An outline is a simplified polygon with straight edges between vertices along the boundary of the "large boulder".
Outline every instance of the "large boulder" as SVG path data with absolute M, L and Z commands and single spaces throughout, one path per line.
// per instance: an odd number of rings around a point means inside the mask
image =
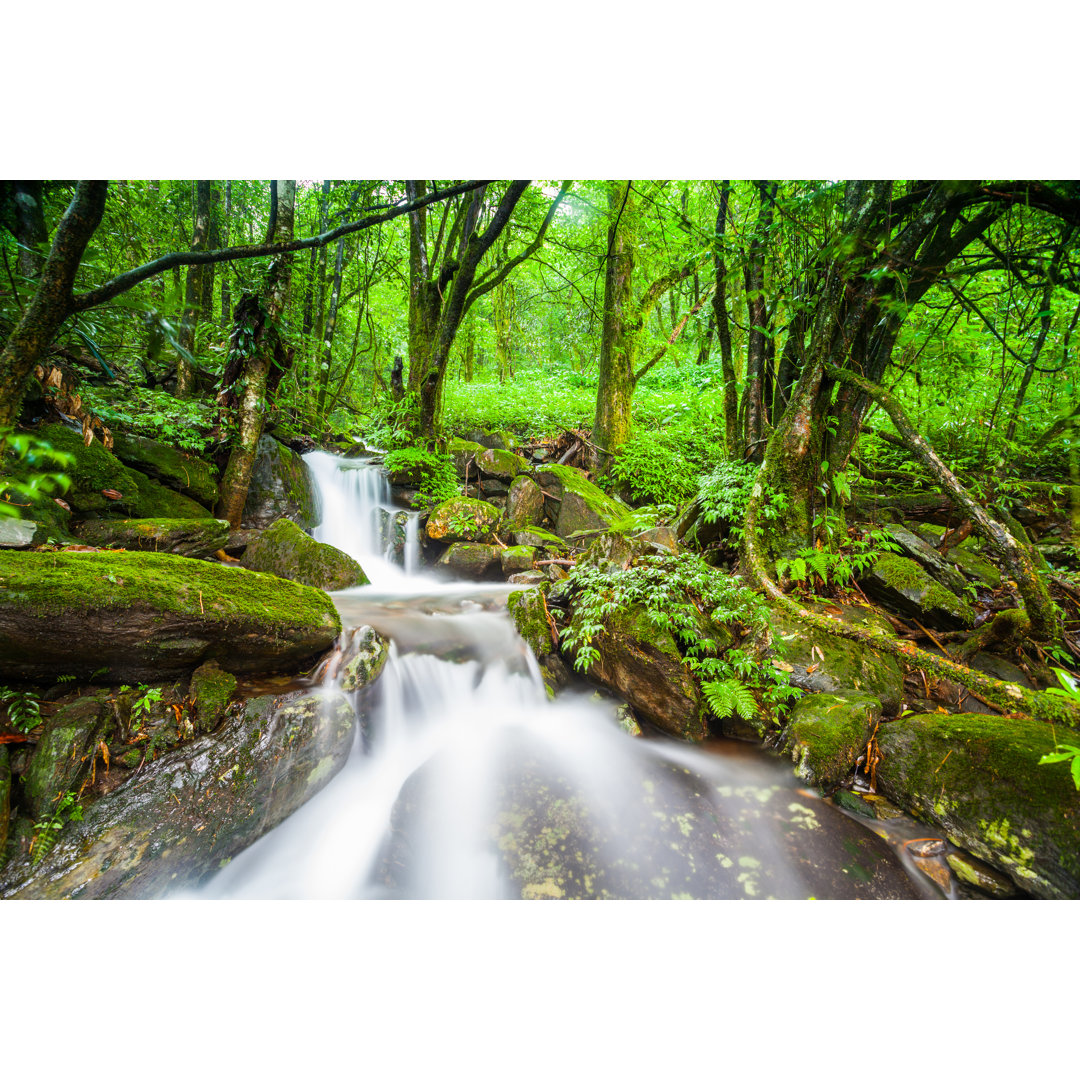
M 208 516 L 207 508 L 194 500 L 159 483 L 132 469 L 127 471 L 135 486 L 137 494 L 132 511 L 125 513 L 121 508 L 121 504 L 109 505 L 105 508 L 109 513 L 133 517 L 156 519 L 175 519 L 180 518 L 205 520 Z
M 777 654 L 771 662 L 777 667 L 788 672 L 791 685 L 813 693 L 833 693 L 855 690 L 879 699 L 886 715 L 897 715 L 903 700 L 903 673 L 897 660 L 856 642 L 829 634 L 789 615 L 779 607 L 770 614 L 771 636 Z M 869 608 L 834 602 L 805 602 L 809 609 L 829 616 L 849 626 L 892 632 L 892 628 L 885 618 Z
M 867 593 L 886 606 L 913 617 L 928 626 L 950 630 L 968 628 L 974 624 L 974 613 L 970 605 L 933 578 L 916 561 L 891 553 L 886 553 L 879 556 L 870 568 L 860 578 L 861 584 Z
M 546 489 L 550 488 L 560 502 L 555 532 L 564 539 L 583 532 L 603 532 L 623 521 L 630 513 L 629 509 L 609 496 L 585 477 L 584 473 L 570 466 L 552 464 L 541 466 L 537 469 L 538 482 Z
M 437 565 L 463 577 L 479 580 L 487 576 L 499 564 L 499 551 L 494 545 L 468 542 L 454 542 L 439 559 Z
M 303 532 L 293 521 L 282 517 L 247 546 L 241 559 L 241 565 L 250 570 L 272 574 L 276 576 L 327 591 L 335 591 L 368 584 L 369 580 L 359 563 L 350 556 L 331 545 L 316 541 Z
M 487 476 L 497 478 L 509 483 L 521 472 L 529 466 L 525 459 L 509 450 L 501 449 L 484 449 L 478 453 L 475 460 L 480 471 Z
M 298 691 L 280 698 L 265 696 L 252 699 L 212 736 L 203 736 L 142 766 L 136 782 L 123 784 L 91 804 L 81 821 L 67 823 L 47 855 L 35 866 L 27 855 L 15 859 L 0 873 L 0 897 L 32 899 L 160 898 L 175 890 L 197 884 L 284 819 L 325 786 L 344 764 L 353 742 L 356 718 L 346 697 L 340 693 Z
M 585 672 L 588 677 L 615 692 L 631 705 L 637 715 L 646 719 L 662 730 L 678 738 L 693 741 L 703 740 L 708 733 L 707 710 L 694 677 L 686 670 L 682 656 L 672 635 L 652 623 L 644 607 L 634 606 L 616 611 L 605 618 L 603 633 L 593 636 L 591 645 L 600 654 Z M 575 625 L 582 617 L 575 612 Z
M 76 524 L 73 529 L 75 535 L 85 543 L 99 547 L 120 548 L 131 551 L 149 551 L 181 555 L 194 558 L 204 558 L 225 547 L 231 531 L 227 521 L 210 518 L 198 519 L 184 518 L 138 519 L 89 519 Z
M 308 530 L 321 521 L 317 492 L 308 469 L 301 456 L 269 435 L 263 435 L 259 441 L 247 497 L 240 522 L 244 528 L 265 528 L 281 517 L 286 517 Z
M 998 716 L 934 714 L 908 716 L 882 725 L 876 738 L 883 758 L 877 766 L 877 786 L 895 804 L 943 829 L 950 841 L 1007 874 L 1020 889 L 1043 898 L 1080 898 L 1080 793 L 1073 784 L 1067 764 L 1038 765 L 1041 756 L 1055 749 L 1055 729 L 1042 722 Z
M 341 628 L 332 600 L 319 590 L 270 576 L 168 554 L 101 552 L 46 553 L 0 551 L 0 679 L 55 680 L 59 673 L 86 679 L 103 668 L 108 669 L 103 681 L 116 683 L 160 680 L 175 677 L 212 658 L 233 673 L 296 669 L 331 645 Z
M 519 475 L 511 483 L 508 491 L 505 515 L 508 529 L 512 532 L 523 531 L 542 523 L 544 516 L 544 498 L 543 491 L 536 482 L 527 476 Z
M 898 524 L 886 525 L 886 530 L 901 549 L 905 556 L 917 562 L 934 578 L 955 594 L 960 595 L 964 592 L 966 582 L 962 574 L 943 557 L 926 541 L 911 531 Z
M 428 538 L 450 544 L 457 541 L 484 542 L 491 539 L 500 521 L 500 514 L 497 509 L 482 501 L 458 495 L 441 503 L 432 510 L 427 521 L 426 530 Z
M 119 433 L 114 436 L 113 453 L 125 464 L 211 509 L 215 506 L 218 496 L 218 487 L 215 468 L 196 456 L 183 452 L 151 439 L 133 435 Z

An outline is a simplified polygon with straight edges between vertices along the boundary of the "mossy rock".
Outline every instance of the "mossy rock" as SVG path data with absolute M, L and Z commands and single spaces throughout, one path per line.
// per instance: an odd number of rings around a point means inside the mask
M 525 545 L 517 545 L 498 550 L 502 573 L 507 576 L 516 573 L 524 572 L 531 569 L 535 560 L 537 551 L 536 547 Z
M 215 467 L 195 456 L 178 450 L 151 439 L 129 434 L 117 433 L 114 437 L 113 453 L 125 464 L 211 509 L 215 506 L 218 496 L 217 471 Z
M 989 561 L 968 548 L 962 546 L 950 550 L 948 557 L 965 575 L 977 583 L 995 591 L 1001 587 L 1002 577 L 1001 571 Z
M 247 569 L 269 574 L 327 591 L 336 591 L 367 584 L 369 580 L 358 562 L 349 555 L 330 545 L 319 542 L 306 535 L 293 521 L 283 518 L 273 524 L 247 546 L 241 559 L 241 565 Z
M 964 592 L 965 580 L 958 570 L 947 562 L 928 542 L 909 530 L 898 524 L 886 525 L 886 530 L 902 550 L 905 556 L 911 558 L 924 568 L 932 577 L 958 596 Z
M 508 491 L 505 515 L 508 529 L 512 532 L 527 530 L 542 523 L 544 516 L 544 498 L 543 491 L 535 481 L 528 476 L 518 475 L 511 484 Z
M 507 608 L 517 630 L 539 661 L 546 655 L 558 652 L 558 644 L 554 638 L 548 620 L 543 588 L 534 587 L 511 593 L 507 601 Z
M 58 796 L 68 791 L 78 792 L 79 785 L 88 777 L 99 742 L 108 739 L 113 720 L 104 692 L 81 698 L 62 707 L 45 724 L 29 766 L 22 778 L 23 798 L 35 819 L 48 817 Z
M 369 626 L 360 626 L 348 632 L 343 651 L 339 681 L 342 690 L 350 693 L 361 689 L 373 683 L 383 671 L 389 655 L 389 640 Z
M 527 530 L 516 531 L 511 534 L 512 543 L 516 546 L 531 546 L 537 548 L 545 548 L 564 553 L 569 550 L 567 543 L 557 536 L 537 526 L 533 526 Z
M 189 694 L 196 707 L 196 730 L 202 734 L 214 730 L 225 716 L 226 710 L 237 688 L 237 680 L 233 675 L 222 670 L 216 661 L 208 661 L 195 670 L 192 676 Z
M 127 516 L 144 518 L 171 519 L 183 518 L 205 520 L 208 516 L 206 507 L 182 494 L 164 486 L 132 469 L 126 469 L 137 491 L 137 496 L 133 507 L 134 513 L 129 512 Z M 103 508 L 111 513 L 122 513 L 120 502 L 107 505 Z
M 437 565 L 463 577 L 479 580 L 487 576 L 498 565 L 499 559 L 498 549 L 494 545 L 466 542 L 455 542 L 441 555 Z
M 770 613 L 771 637 L 778 654 L 769 661 L 778 669 L 788 671 L 791 684 L 812 693 L 858 691 L 878 699 L 886 715 L 895 715 L 900 711 L 903 699 L 903 673 L 897 658 L 880 653 L 868 646 L 829 634 L 789 615 L 781 608 Z M 849 626 L 892 633 L 892 627 L 885 618 L 871 608 L 833 602 L 807 601 L 805 606 L 820 614 L 825 614 Z
M 883 757 L 877 768 L 878 789 L 905 810 L 942 828 L 951 842 L 1007 874 L 1020 889 L 1043 898 L 1080 898 L 1080 794 L 1073 784 L 1067 763 L 1039 765 L 1040 756 L 1053 751 L 1057 734 L 1051 725 L 1030 720 L 971 714 L 929 714 L 908 716 L 881 726 L 876 738 Z
M 447 443 L 446 451 L 454 460 L 456 472 L 460 480 L 468 477 L 475 481 L 478 470 L 476 464 L 477 457 L 484 451 L 485 447 L 474 441 L 455 437 Z
M 497 509 L 482 501 L 458 495 L 441 503 L 431 511 L 426 526 L 427 535 L 431 539 L 449 543 L 458 541 L 481 542 L 488 540 L 494 535 L 500 520 L 500 513 Z
M 682 655 L 670 633 L 655 626 L 642 605 L 615 611 L 604 619 L 604 631 L 593 638 L 591 643 L 600 656 L 585 672 L 587 677 L 613 691 L 630 704 L 636 713 L 667 733 L 684 740 L 697 741 L 704 739 L 708 732 L 707 710 L 697 683 L 685 668 Z M 576 611 L 572 617 L 575 628 L 581 619 Z
M 87 447 L 81 435 L 60 424 L 49 424 L 41 427 L 37 434 L 53 448 L 72 455 L 75 461 L 66 471 L 73 483 L 63 497 L 76 512 L 83 513 L 105 510 L 115 503 L 130 515 L 139 512 L 140 494 L 135 472 L 127 469 L 97 438 Z M 121 500 L 111 500 L 101 493 L 106 490 L 120 492 Z M 204 508 L 198 516 L 206 516 Z
M 31 899 L 156 899 L 209 878 L 232 857 L 273 828 L 324 787 L 345 763 L 354 742 L 355 714 L 342 692 L 298 691 L 280 698 L 265 696 L 249 700 L 241 713 L 228 719 L 213 736 L 203 736 L 144 764 L 135 783 L 128 781 L 94 801 L 81 821 L 67 824 L 53 847 L 37 867 L 26 857 L 14 859 L 0 873 L 0 897 Z
M 857 691 L 843 691 L 831 693 L 816 693 L 802 697 L 792 708 L 785 732 L 785 751 L 791 754 L 797 776 L 808 783 L 823 787 L 838 783 L 850 774 L 881 716 L 882 708 L 879 699 Z
M 135 519 L 92 519 L 78 523 L 74 528 L 75 535 L 85 543 L 100 547 L 112 547 L 135 551 L 150 551 L 181 555 L 191 558 L 204 558 L 225 547 L 231 531 L 227 521 L 211 518 Z
M 514 479 L 517 475 L 528 467 L 528 462 L 523 458 L 509 450 L 501 449 L 484 449 L 476 456 L 476 463 L 481 472 L 488 476 L 497 478 L 508 482 Z
M 269 435 L 263 435 L 259 441 L 247 497 L 242 514 L 241 525 L 246 528 L 266 528 L 280 518 L 287 517 L 305 529 L 310 529 L 318 525 L 321 519 L 318 495 L 309 471 L 301 456 Z
M 296 669 L 333 644 L 341 625 L 331 599 L 319 590 L 266 575 L 167 554 L 108 552 L 49 553 L 0 551 L 0 678 L 53 682 L 60 672 L 86 679 L 104 666 L 107 682 L 159 681 L 186 673 L 206 660 L 215 659 L 228 671 L 249 672 Z
M 552 464 L 540 466 L 537 470 L 537 475 L 555 483 L 560 502 L 555 532 L 564 539 L 569 539 L 576 533 L 606 531 L 623 521 L 630 513 L 629 509 L 609 496 L 593 483 L 580 471 L 570 466 Z
M 863 588 L 876 599 L 900 612 L 914 617 L 928 626 L 950 630 L 968 628 L 974 624 L 974 613 L 969 604 L 935 580 L 917 563 L 910 559 L 891 553 L 884 553 L 877 558 L 871 568 L 860 577 Z
M 6 860 L 6 851 L 9 829 L 12 776 L 10 765 L 8 747 L 0 743 L 0 869 L 2 869 Z

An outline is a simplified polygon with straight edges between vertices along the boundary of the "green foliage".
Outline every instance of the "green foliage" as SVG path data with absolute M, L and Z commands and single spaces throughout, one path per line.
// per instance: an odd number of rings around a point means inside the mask
M 389 452 L 384 460 L 384 466 L 389 472 L 421 470 L 422 476 L 419 487 L 418 509 L 427 510 L 461 493 L 453 458 L 448 455 L 436 453 L 416 446 L 409 446 Z
M 202 455 L 210 444 L 210 432 L 216 420 L 216 411 L 212 405 L 195 398 L 181 400 L 164 391 L 111 383 L 100 387 L 86 386 L 83 393 L 83 405 L 96 417 L 109 426 L 121 428 L 159 441 L 184 451 Z
M 601 485 L 606 491 L 618 490 L 625 491 L 633 503 L 680 502 L 692 496 L 697 489 L 697 473 L 680 454 L 669 446 L 661 435 L 647 433 L 637 436 L 619 450 L 608 474 L 602 478 Z
M 72 480 L 62 471 L 72 465 L 74 457 L 69 453 L 53 449 L 50 443 L 31 432 L 16 432 L 0 430 L 0 517 L 22 517 L 21 511 L 33 506 L 39 499 L 53 497 L 66 491 L 70 486 Z
M 700 478 L 698 488 L 698 499 L 702 509 L 702 519 L 708 523 L 722 522 L 728 526 L 728 534 L 733 542 L 738 542 L 742 533 L 742 525 L 758 472 L 758 466 L 748 462 L 725 461 Z M 788 497 L 781 492 L 776 492 L 770 487 L 765 493 L 760 514 L 763 521 L 776 520 L 786 507 Z
M 787 674 L 769 665 L 762 665 L 733 644 L 724 646 L 713 637 L 721 627 L 735 635 L 766 628 L 769 610 L 758 594 L 694 556 L 686 553 L 677 555 L 647 555 L 630 567 L 613 570 L 587 562 L 576 565 L 569 573 L 568 583 L 575 591 L 574 620 L 561 634 L 565 647 L 576 651 L 575 670 L 586 671 L 600 656 L 593 642 L 604 632 L 606 619 L 634 607 L 643 608 L 651 625 L 670 634 L 679 645 L 688 668 L 700 682 L 706 701 L 720 719 L 737 712 L 746 719 L 757 714 L 763 706 L 770 714 L 799 695 L 799 691 L 789 685 Z
M 1038 764 L 1053 764 L 1069 761 L 1071 776 L 1076 788 L 1080 792 L 1080 747 L 1070 743 L 1055 743 L 1055 750 L 1040 757 Z M 1046 692 L 1066 699 L 1075 704 L 1080 704 L 1080 685 L 1073 676 L 1059 668 L 1053 668 L 1061 684 L 1061 688 L 1049 688 Z
M 37 699 L 27 691 L 20 691 L 7 687 L 0 687 L 0 706 L 5 710 L 7 722 L 19 732 L 28 733 L 41 723 L 40 705 Z
M 800 549 L 794 557 L 777 560 L 777 570 L 780 575 L 786 573 L 793 583 L 806 586 L 814 591 L 834 587 L 843 588 L 873 564 L 882 552 L 899 552 L 901 548 L 885 529 L 868 530 L 863 536 L 848 539 L 834 551 L 823 547 L 808 547 Z M 827 536 L 833 543 L 837 529 L 837 519 L 824 519 Z
M 33 864 L 37 865 L 54 845 L 60 832 L 67 822 L 81 820 L 83 813 L 82 807 L 77 804 L 76 796 L 72 791 L 59 792 L 55 799 L 56 805 L 49 816 L 35 823 L 34 828 L 34 837 L 31 843 L 31 855 Z

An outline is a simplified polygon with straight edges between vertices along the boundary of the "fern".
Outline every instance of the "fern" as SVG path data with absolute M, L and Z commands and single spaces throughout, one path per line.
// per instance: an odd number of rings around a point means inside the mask
M 718 719 L 725 719 L 735 713 L 747 721 L 758 714 L 758 706 L 749 688 L 737 679 L 729 678 L 722 681 L 708 681 L 702 683 L 702 689 L 709 707 Z

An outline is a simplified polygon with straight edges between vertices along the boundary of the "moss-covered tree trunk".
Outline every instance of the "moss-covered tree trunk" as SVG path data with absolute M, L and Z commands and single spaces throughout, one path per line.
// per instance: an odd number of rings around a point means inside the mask
M 73 197 L 58 227 L 34 296 L 26 305 L 17 325 L 0 353 L 0 430 L 13 427 L 17 421 L 28 379 L 35 365 L 43 358 L 57 331 L 73 310 L 73 283 L 86 247 L 103 217 L 108 181 L 84 181 L 78 183 Z
M 748 324 L 744 439 L 745 453 L 748 459 L 759 463 L 763 460 L 766 435 L 767 416 L 766 370 L 768 338 L 768 309 L 765 292 L 765 257 L 766 241 L 772 222 L 776 183 L 758 182 L 760 203 L 758 220 L 752 237 L 745 267 L 745 280 Z
M 247 293 L 237 305 L 234 321 L 232 357 L 223 381 L 226 385 L 225 402 L 234 404 L 236 411 L 236 431 L 221 482 L 217 515 L 236 527 L 240 524 L 259 442 L 263 429 L 271 370 L 284 371 L 291 351 L 284 348 L 278 325 L 287 305 L 291 280 L 292 254 L 283 254 L 274 259 L 267 271 L 260 298 Z M 273 243 L 292 240 L 295 181 L 278 181 L 278 210 L 274 228 Z M 233 387 L 243 384 L 238 400 L 232 392 Z

